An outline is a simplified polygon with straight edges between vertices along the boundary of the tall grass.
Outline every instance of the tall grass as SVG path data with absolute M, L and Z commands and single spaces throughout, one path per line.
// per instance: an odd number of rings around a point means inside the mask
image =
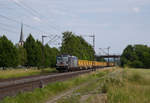
M 43 74 L 54 72 L 56 72 L 56 69 L 52 68 L 46 68 L 44 69 L 14 69 L 4 70 L 0 70 L 0 79 L 2 79 L 15 78 L 20 77 L 29 76 Z
M 115 81 L 111 82 L 113 81 L 107 83 L 109 89 L 107 94 L 108 96 L 108 102 L 111 103 L 149 103 L 150 101 L 150 73 L 149 70 L 135 70 L 129 69 L 131 70 L 127 70 L 126 78 L 120 76 L 120 78 L 114 78 L 116 79 Z M 119 85 L 119 84 L 123 84 L 124 85 Z M 116 80 L 118 81 L 116 82 L 115 82 Z M 124 79 L 119 79 L 122 78 Z M 147 73 L 148 71 L 149 73 Z
M 104 76 L 104 78 L 92 84 L 93 83 L 89 80 L 87 82 L 92 83 L 90 84 L 79 89 L 70 96 L 68 97 L 63 98 L 58 101 L 58 103 L 150 103 L 150 70 L 140 69 L 124 69 L 120 70 L 116 70 L 115 72 L 110 73 L 110 75 Z M 102 75 L 106 73 L 106 72 L 104 73 L 98 73 L 95 75 Z M 96 88 L 96 92 L 95 90 Z M 79 95 L 76 95 L 77 94 Z M 83 98 L 85 99 L 82 99 Z

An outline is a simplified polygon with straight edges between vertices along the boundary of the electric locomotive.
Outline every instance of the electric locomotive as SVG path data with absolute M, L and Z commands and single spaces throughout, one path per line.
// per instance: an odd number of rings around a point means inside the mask
M 75 56 L 71 56 L 67 54 L 65 54 L 57 56 L 56 70 L 57 69 L 59 71 L 70 71 L 78 69 L 78 64 L 77 66 L 78 62 L 78 58 Z
M 93 61 L 83 60 L 79 60 L 76 56 L 72 56 L 67 54 L 65 54 L 57 56 L 56 60 L 57 59 L 56 63 L 57 61 L 56 65 L 56 69 L 61 72 L 70 71 L 82 70 L 89 69 L 93 69 L 105 67 L 112 66 L 114 66 L 114 63 L 101 62 Z

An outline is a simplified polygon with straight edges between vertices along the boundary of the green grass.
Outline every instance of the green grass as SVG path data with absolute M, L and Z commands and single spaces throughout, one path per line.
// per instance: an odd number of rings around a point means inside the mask
M 107 82 L 108 88 L 108 94 L 107 92 L 108 98 L 109 103 L 149 103 L 150 101 L 150 70 L 140 69 L 127 69 L 129 70 L 124 70 L 122 74 L 121 73 L 119 78 L 114 78 L 113 77 L 114 81 L 111 81 Z M 113 78 L 108 78 L 109 80 Z M 113 82 L 116 81 L 118 82 Z
M 0 103 L 44 103 L 48 100 L 52 98 L 56 95 L 61 93 L 74 87 L 82 84 L 83 83 L 87 83 L 85 82 L 90 81 L 95 80 L 95 79 L 100 77 L 106 74 L 106 71 L 98 71 L 100 72 L 95 72 L 88 74 L 82 75 L 72 79 L 66 81 L 60 82 L 52 83 L 41 89 L 37 89 L 33 91 L 35 92 L 31 92 L 21 93 L 19 94 L 15 97 L 7 97 L 2 101 Z M 75 98 L 73 97 L 75 100 L 76 98 L 75 96 Z M 70 103 L 69 101 L 68 103 Z
M 46 68 L 44 69 L 12 69 L 4 70 L 0 70 L 0 79 L 2 79 L 15 78 L 29 76 L 36 75 L 45 74 L 49 73 L 56 72 L 56 69 L 52 68 Z
M 89 78 L 86 82 L 86 85 L 81 86 L 79 89 L 75 90 L 71 96 L 66 98 L 66 97 L 60 99 L 60 101 L 59 99 L 57 103 L 87 103 L 89 102 L 84 101 L 81 101 L 82 97 L 85 95 L 92 94 L 92 95 L 96 93 L 100 93 L 100 86 L 102 82 L 104 79 L 103 77 L 110 73 L 111 71 L 112 73 L 112 68 L 111 70 L 99 71 L 96 72 L 94 78 L 90 79 Z M 90 102 L 89 103 L 93 103 L 94 102 Z
M 59 100 L 58 103 L 107 103 L 105 102 L 110 103 L 150 103 L 150 70 L 146 69 L 117 69 L 119 70 L 115 70 L 115 72 L 110 75 L 108 75 L 102 79 L 92 84 L 91 85 L 92 81 L 90 80 L 86 81 L 90 83 L 88 85 L 81 88 L 76 91 L 69 97 L 65 97 Z M 87 97 L 83 102 L 82 99 L 85 96 L 87 96 Z M 98 73 L 97 74 L 98 76 Z M 79 95 L 76 95 L 77 94 Z
M 79 85 L 81 85 L 81 88 L 78 88 L 80 89 L 74 91 L 69 97 L 62 98 L 57 102 L 60 103 L 104 103 L 101 101 L 105 101 L 108 103 L 149 103 L 150 101 L 150 70 L 146 69 L 116 69 L 118 70 L 113 70 L 113 72 L 106 70 L 108 71 L 98 71 L 88 74 L 82 75 L 80 76 L 66 81 L 53 83 L 46 86 L 45 88 L 39 89 L 34 90 L 34 92 L 30 92 L 22 93 L 19 94 L 15 97 L 8 97 L 6 98 L 2 101 L 0 103 L 44 103 L 48 100 L 52 99 L 53 97 L 70 89 Z M 84 96 L 85 96 L 88 95 L 88 97 L 83 101 L 81 101 Z M 87 84 L 85 85 L 82 86 L 82 84 Z

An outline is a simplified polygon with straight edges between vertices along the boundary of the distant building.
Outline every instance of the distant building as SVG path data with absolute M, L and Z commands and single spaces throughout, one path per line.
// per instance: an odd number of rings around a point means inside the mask
M 23 24 L 21 24 L 21 30 L 19 43 L 19 44 L 17 45 L 22 46 L 24 45 L 24 41 L 23 38 L 24 40 L 23 35 Z

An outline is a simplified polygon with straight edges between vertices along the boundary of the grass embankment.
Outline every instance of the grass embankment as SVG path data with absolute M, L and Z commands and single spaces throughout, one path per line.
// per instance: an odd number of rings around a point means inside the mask
M 31 69 L 12 69 L 4 70 L 0 70 L 0 79 L 4 79 L 15 78 L 29 76 L 37 75 L 50 73 L 55 72 L 56 72 L 56 69 L 52 68 L 38 69 L 33 69 L 35 68 Z
M 120 76 L 120 78 L 108 78 L 108 80 L 110 81 L 106 82 L 108 87 L 107 86 L 108 92 L 108 99 L 109 103 L 150 103 L 150 70 L 142 69 L 126 69 L 128 70 L 124 70 Z
M 107 103 L 149 103 L 150 99 L 150 70 L 140 69 L 116 69 L 114 70 L 99 71 L 84 75 L 77 77 L 67 81 L 62 82 L 58 82 L 50 84 L 44 88 L 40 89 L 37 89 L 33 92 L 22 93 L 17 95 L 16 97 L 8 97 L 6 98 L 2 101 L 0 103 L 44 103 L 48 100 L 50 100 L 55 96 L 60 94 L 79 85 L 82 86 L 76 90 L 72 93 L 71 94 L 61 98 L 56 102 L 59 103 Z
M 41 89 L 39 88 L 34 90 L 34 92 L 30 92 L 22 93 L 19 94 L 15 97 L 7 97 L 2 101 L 0 103 L 44 103 L 48 100 L 61 93 L 65 92 L 65 91 L 82 84 L 87 82 L 88 81 L 92 81 L 103 76 L 109 72 L 109 70 L 103 71 L 102 70 L 98 72 L 94 72 L 89 74 L 82 75 L 75 78 L 73 78 L 69 80 L 61 82 L 52 83 L 48 85 Z
M 119 69 L 109 75 L 105 76 L 103 79 L 100 79 L 94 82 L 93 80 L 92 83 L 89 79 L 89 84 L 85 87 L 83 87 L 75 91 L 71 96 L 65 97 L 59 100 L 58 103 L 150 103 L 150 70 L 140 69 L 129 69 L 123 70 Z

